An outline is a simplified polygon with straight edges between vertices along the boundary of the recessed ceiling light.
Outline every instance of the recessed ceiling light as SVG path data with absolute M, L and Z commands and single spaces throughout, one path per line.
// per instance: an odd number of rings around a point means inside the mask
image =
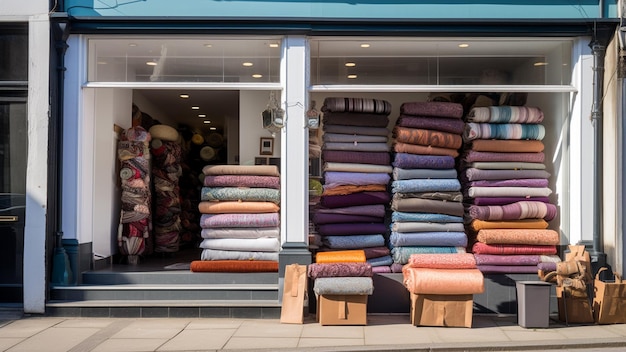
M 355 67 L 356 65 L 356 63 L 352 62 L 346 62 L 345 65 L 347 67 Z
M 214 127 L 210 127 L 209 129 L 211 130 L 215 130 L 218 128 Z
M 180 94 L 179 97 L 185 99 L 189 98 L 190 96 L 187 94 Z
M 277 48 L 279 45 L 276 43 L 271 43 L 270 42 L 269 47 L 273 48 Z
M 153 61 L 149 61 L 145 63 L 147 64 L 145 65 L 152 66 L 157 66 L 157 62 Z
M 203 45 L 206 47 L 209 48 L 213 47 L 212 46 L 212 44 L 207 44 L 209 43 Z
M 370 46 L 370 44 L 368 43 L 364 43 L 360 44 L 360 47 L 363 48 L 369 48 Z
M 192 106 L 191 109 L 194 110 L 199 110 L 199 106 Z
M 205 124 L 209 124 L 212 122 L 209 120 L 204 120 L 203 123 Z
M 206 114 L 199 114 L 198 117 L 201 118 L 205 118 L 206 116 Z
M 546 66 L 549 64 L 546 62 L 535 62 L 533 65 L 536 67 L 542 66 Z
M 250 67 L 254 65 L 253 64 L 252 62 L 245 62 L 241 64 L 246 67 Z
M 139 46 L 135 43 L 129 43 L 128 46 L 131 47 L 136 47 Z
M 105 65 L 108 63 L 105 61 L 98 61 L 97 64 L 100 65 Z
M 351 74 L 346 77 L 349 79 L 356 79 L 357 77 L 357 75 L 355 74 Z
M 255 78 L 261 78 L 263 77 L 262 74 L 253 74 L 252 77 Z
M 462 48 L 468 48 L 470 45 L 466 43 L 462 43 L 457 45 L 459 46 L 457 47 Z

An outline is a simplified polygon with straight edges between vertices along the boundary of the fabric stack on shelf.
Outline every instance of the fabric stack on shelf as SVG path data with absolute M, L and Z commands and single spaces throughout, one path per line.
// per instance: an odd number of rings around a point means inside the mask
M 120 223 L 117 238 L 118 244 L 121 254 L 126 255 L 129 264 L 137 264 L 140 255 L 149 254 L 151 249 L 152 219 L 151 213 L 152 201 L 150 186 L 151 178 L 149 145 L 151 138 L 150 134 L 141 126 L 135 126 L 125 131 L 118 143 L 117 155 L 120 163 L 121 193 L 121 206 Z
M 198 207 L 201 214 L 200 222 L 202 241 L 200 245 L 202 249 L 201 260 L 191 262 L 191 271 L 257 272 L 262 271 L 278 271 L 278 253 L 280 249 L 279 232 L 280 177 L 277 166 L 269 165 L 208 165 L 203 168 L 204 177 L 204 186 L 201 192 L 201 201 Z
M 420 253 L 464 253 L 467 245 L 467 237 L 464 231 L 461 187 L 455 167 L 455 159 L 462 144 L 462 135 L 465 124 L 462 119 L 464 107 L 460 104 L 447 102 L 412 102 L 402 104 L 399 117 L 394 128 L 394 152 L 392 192 L 393 196 L 391 204 L 392 216 L 390 244 L 394 261 L 393 272 L 400 272 L 403 265 L 407 263 L 411 254 Z
M 354 250 L 363 249 L 375 272 L 389 272 L 392 261 L 386 242 L 388 228 L 385 224 L 386 207 L 391 199 L 388 190 L 391 170 L 387 126 L 389 122 L 388 116 L 391 110 L 391 104 L 382 100 L 359 98 L 326 98 L 323 107 L 323 144 L 322 149 L 323 171 L 323 190 L 320 200 L 320 206 L 313 210 L 312 216 L 317 230 L 322 240 L 320 251 Z
M 461 176 L 467 209 L 467 229 L 479 269 L 484 273 L 537 273 L 540 263 L 558 261 L 557 246 L 560 240 L 558 232 L 548 229 L 548 222 L 555 218 L 557 211 L 556 205 L 550 203 L 549 173 L 545 169 L 542 137 L 546 134 L 542 123 L 544 116 L 540 108 L 521 106 L 492 106 L 473 108 L 466 116 L 467 123 L 464 138 L 466 142 L 462 157 Z
M 178 141 L 179 137 L 177 130 L 170 126 L 164 125 L 154 125 L 149 130 L 152 137 L 151 145 L 152 163 L 152 171 L 154 186 L 154 195 L 155 215 L 153 219 L 154 239 L 154 253 L 171 253 L 179 251 L 181 223 L 180 217 L 181 209 L 179 179 L 182 174 L 181 162 L 182 154 L 182 148 Z

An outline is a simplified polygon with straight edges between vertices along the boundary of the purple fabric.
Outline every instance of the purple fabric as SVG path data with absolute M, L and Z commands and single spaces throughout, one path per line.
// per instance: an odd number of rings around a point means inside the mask
M 387 226 L 383 223 L 339 223 L 337 224 L 327 224 L 319 225 L 317 228 L 319 234 L 324 236 L 339 235 L 354 235 L 377 234 L 384 234 L 387 230 Z
M 369 248 L 383 246 L 385 242 L 385 240 L 382 234 L 369 234 L 365 235 L 359 234 L 357 235 L 349 235 L 327 236 L 323 236 L 322 241 L 324 246 L 332 249 L 347 250 Z
M 392 273 L 392 270 L 390 266 L 377 266 L 372 268 L 373 273 Z
M 377 247 L 363 248 L 365 255 L 367 259 L 373 258 L 382 257 L 390 255 L 390 250 L 388 247 L 384 246 L 381 246 Z
M 279 226 L 279 213 L 239 214 L 229 213 L 231 214 L 202 214 L 200 220 L 200 226 L 203 228 L 214 228 L 237 227 L 274 227 Z
M 389 123 L 389 118 L 385 115 L 369 113 L 345 112 L 325 112 L 323 116 L 323 124 L 328 125 L 332 124 L 337 125 L 357 126 L 374 127 L 386 127 Z
M 377 127 L 357 126 L 335 125 L 324 125 L 323 128 L 324 131 L 330 133 L 353 134 L 361 135 L 384 136 L 389 137 L 390 131 L 385 127 Z
M 465 175 L 468 181 L 483 180 L 501 180 L 512 179 L 535 178 L 539 178 L 546 179 L 550 177 L 550 173 L 544 170 L 501 170 L 469 168 L 465 170 Z
M 514 203 L 500 206 L 481 206 L 471 205 L 468 209 L 468 214 L 472 219 L 489 220 L 505 220 L 528 219 L 542 218 L 549 222 L 557 215 L 557 210 L 555 205 L 548 203 L 528 201 L 522 201 Z
M 468 198 L 469 202 L 475 205 L 483 206 L 494 205 L 504 205 L 513 203 L 521 201 L 535 201 L 547 203 L 551 203 L 549 197 L 531 197 L 527 198 L 517 197 L 480 197 L 469 200 Z
M 510 273 L 510 274 L 515 273 L 537 273 L 538 269 L 537 265 L 477 265 L 478 269 L 485 274 Z
M 321 196 L 320 201 L 321 205 L 327 208 L 337 208 L 354 206 L 359 205 L 365 205 L 388 204 L 391 199 L 390 193 L 381 191 L 379 192 L 365 192 L 353 193 L 348 195 L 326 196 Z
M 546 179 L 511 179 L 509 180 L 482 180 L 472 181 L 466 186 L 471 187 L 548 187 L 550 182 Z
M 455 161 L 453 157 L 449 156 L 441 156 L 419 155 L 404 153 L 397 153 L 392 164 L 394 167 L 406 169 L 454 169 L 455 165 Z
M 315 224 L 345 223 L 360 223 L 383 222 L 385 218 L 379 217 L 369 216 L 353 215 L 341 214 L 319 213 L 313 213 L 312 219 Z
M 557 265 L 557 263 L 555 262 L 539 262 L 537 266 L 539 270 L 548 271 L 556 271 Z
M 386 173 L 371 173 L 349 172 L 340 172 L 333 171 L 324 173 L 324 189 L 342 185 L 386 185 L 390 182 L 391 176 Z
M 469 150 L 468 152 L 463 155 L 463 160 L 466 162 L 483 162 L 481 161 L 490 162 L 532 162 L 541 163 L 545 161 L 545 156 L 543 152 L 529 153 L 522 153 L 492 152 L 485 152 Z
M 326 97 L 324 100 L 321 110 L 324 112 L 362 112 L 388 115 L 391 111 L 392 107 L 390 102 L 383 100 L 367 98 L 334 97 Z
M 503 255 L 481 254 L 474 254 L 476 261 L 477 265 L 536 265 L 540 263 L 540 255 Z
M 406 115 L 439 117 L 460 118 L 462 117 L 464 112 L 462 104 L 447 102 L 406 102 L 401 105 L 400 110 L 401 113 Z
M 307 269 L 309 278 L 315 279 L 325 277 L 372 277 L 372 268 L 370 264 L 366 263 L 311 263 Z
M 335 162 L 354 163 L 365 164 L 386 165 L 390 165 L 391 161 L 391 157 L 389 152 L 369 152 L 351 151 L 329 150 L 322 150 L 322 159 L 326 162 Z
M 280 177 L 276 176 L 241 175 L 209 175 L 204 177 L 204 186 L 211 187 L 246 187 L 267 188 L 280 189 Z
M 384 217 L 386 213 L 385 205 L 381 204 L 377 204 L 375 205 L 358 205 L 340 208 L 333 208 L 329 209 L 323 208 L 319 208 L 314 211 L 317 213 L 333 214 L 352 215 L 366 216 L 377 217 Z
M 402 273 L 402 269 L 403 265 L 399 263 L 395 263 L 390 266 L 392 272 L 395 273 Z
M 401 115 L 398 119 L 396 124 L 399 126 L 413 128 L 433 130 L 454 133 L 460 135 L 464 132 L 465 124 L 463 120 L 455 118 L 427 117 L 422 117 L 406 115 Z

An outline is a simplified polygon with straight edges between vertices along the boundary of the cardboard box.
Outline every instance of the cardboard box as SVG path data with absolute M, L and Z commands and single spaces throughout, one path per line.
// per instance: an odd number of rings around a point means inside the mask
M 594 318 L 592 308 L 588 295 L 586 293 L 582 294 L 571 293 L 576 291 L 567 290 L 560 286 L 556 286 L 556 292 L 558 307 L 558 312 L 559 320 L 568 323 L 594 323 Z
M 417 294 L 411 293 L 411 308 L 410 313 L 411 319 L 411 323 L 416 326 L 432 326 L 455 327 L 466 327 L 471 328 L 472 324 L 473 306 L 473 295 L 469 294 L 463 295 L 447 295 Z
M 317 320 L 322 325 L 367 325 L 367 295 L 319 295 L 317 305 Z

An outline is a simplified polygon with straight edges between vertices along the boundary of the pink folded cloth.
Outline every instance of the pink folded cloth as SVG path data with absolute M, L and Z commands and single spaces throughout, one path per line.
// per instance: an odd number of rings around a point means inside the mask
M 420 294 L 436 294 L 447 295 L 478 294 L 484 292 L 484 278 L 482 273 L 477 269 L 445 269 L 413 268 L 406 265 L 402 268 L 403 276 L 403 282 L 405 286 L 411 293 Z

